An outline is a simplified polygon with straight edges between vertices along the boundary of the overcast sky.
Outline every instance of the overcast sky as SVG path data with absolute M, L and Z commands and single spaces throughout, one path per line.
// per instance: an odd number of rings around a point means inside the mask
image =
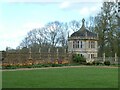
M 54 21 L 68 22 L 72 20 L 80 20 L 83 18 L 87 19 L 90 17 L 88 16 L 93 16 L 97 14 L 99 12 L 100 8 L 102 5 L 101 1 L 94 2 L 85 1 L 83 2 L 79 0 L 74 1 L 60 0 L 55 1 L 47 0 L 42 1 L 34 0 L 34 2 L 31 0 L 19 0 L 19 2 L 16 0 L 4 0 L 4 2 L 0 3 L 0 50 L 6 50 L 4 49 L 8 46 L 15 49 L 20 43 L 24 38 L 28 31 L 29 31 L 35 28 L 39 28 L 42 27 L 49 22 Z

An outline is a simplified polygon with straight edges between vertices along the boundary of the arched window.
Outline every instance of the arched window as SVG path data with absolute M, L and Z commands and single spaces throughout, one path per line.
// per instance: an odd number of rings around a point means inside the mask
M 89 48 L 91 48 L 91 42 L 89 40 Z
M 95 48 L 95 42 L 93 41 L 89 41 L 89 48 Z
M 79 41 L 77 41 L 76 49 L 77 48 L 79 48 Z
M 73 48 L 79 48 L 79 41 L 73 41 Z
M 83 47 L 82 42 L 81 40 L 81 49 Z
M 93 41 L 91 41 L 91 48 L 95 48 L 95 42 Z
M 94 58 L 94 54 L 91 54 L 91 58 L 93 59 Z

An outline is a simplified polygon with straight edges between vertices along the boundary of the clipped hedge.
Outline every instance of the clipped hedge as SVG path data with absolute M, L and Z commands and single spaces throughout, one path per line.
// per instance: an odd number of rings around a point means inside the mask
M 49 67 L 55 67 L 68 66 L 68 64 L 35 64 L 31 65 L 21 65 L 23 66 L 15 65 L 17 66 L 13 65 L 10 65 L 2 66 L 2 69 L 12 69 L 25 68 L 36 68 Z
M 108 66 L 111 64 L 110 61 L 106 60 L 105 62 L 104 60 L 104 64 Z

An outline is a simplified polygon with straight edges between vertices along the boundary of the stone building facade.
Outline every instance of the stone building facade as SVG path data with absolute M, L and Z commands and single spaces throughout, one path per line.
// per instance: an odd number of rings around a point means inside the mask
M 80 29 L 72 34 L 69 38 L 68 36 L 68 52 L 76 54 L 83 55 L 86 59 L 87 62 L 91 61 L 95 60 L 93 59 L 99 55 L 97 55 L 98 51 L 98 35 L 92 32 L 91 32 L 87 29 L 86 29 L 84 24 L 85 20 L 83 18 L 82 23 L 82 25 Z

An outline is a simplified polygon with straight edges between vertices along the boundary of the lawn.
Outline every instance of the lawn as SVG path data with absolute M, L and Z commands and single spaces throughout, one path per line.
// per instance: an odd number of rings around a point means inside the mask
M 116 68 L 109 68 L 91 67 L 80 67 L 78 68 L 61 68 L 43 69 L 31 70 L 13 71 L 3 71 L 2 84 L 4 89 L 5 88 L 117 88 L 118 86 L 118 69 Z

